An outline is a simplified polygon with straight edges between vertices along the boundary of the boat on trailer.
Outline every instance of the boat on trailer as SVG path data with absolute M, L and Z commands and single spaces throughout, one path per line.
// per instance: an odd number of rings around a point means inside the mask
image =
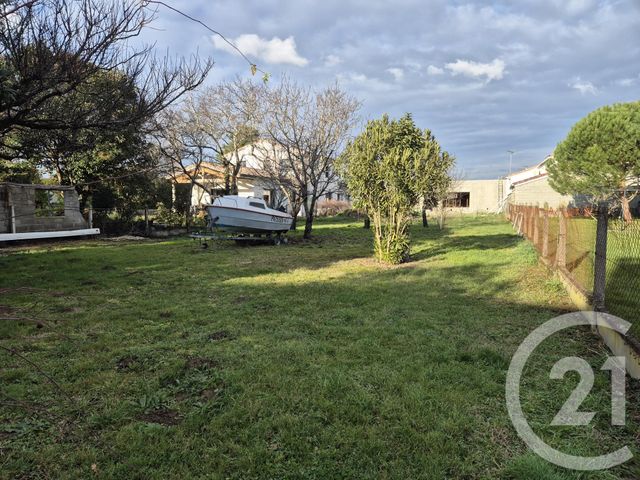
M 215 198 L 213 203 L 205 206 L 208 216 L 208 227 L 215 234 L 195 234 L 191 236 L 205 242 L 205 248 L 207 239 L 218 240 L 234 240 L 238 243 L 262 243 L 266 240 L 275 244 L 286 243 L 284 235 L 291 227 L 293 217 L 287 213 L 268 207 L 263 199 L 252 197 L 243 197 L 231 195 Z
M 283 233 L 289 230 L 293 219 L 291 215 L 268 207 L 263 199 L 251 197 L 229 196 L 215 198 L 212 204 L 206 206 L 210 227 L 218 230 L 230 232 L 254 234 Z

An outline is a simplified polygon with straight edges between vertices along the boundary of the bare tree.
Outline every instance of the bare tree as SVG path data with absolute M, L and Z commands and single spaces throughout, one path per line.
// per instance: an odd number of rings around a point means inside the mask
M 128 40 L 137 36 L 155 18 L 155 12 L 146 1 L 122 0 L 73 0 L 9 0 L 0 7 L 0 67 L 4 92 L 0 97 L 0 143 L 5 159 L 16 156 L 15 145 L 11 144 L 10 135 L 17 130 L 75 130 L 83 128 L 117 128 L 132 122 L 141 123 L 161 111 L 185 93 L 194 89 L 203 81 L 213 64 L 210 60 L 202 62 L 196 57 L 190 62 L 155 57 L 151 45 L 133 49 Z M 116 70 L 122 72 L 138 93 L 138 101 L 123 115 L 93 115 L 92 108 L 78 109 L 72 117 L 50 107 L 50 102 L 74 92 L 98 73 Z M 103 92 L 102 105 L 112 99 L 115 110 L 121 103 L 118 91 Z
M 304 204 L 305 218 L 304 238 L 310 238 L 314 219 L 314 213 L 317 200 L 336 184 L 337 177 L 333 163 L 346 141 L 350 131 L 357 121 L 357 112 L 361 103 L 335 85 L 316 92 L 303 87 L 284 76 L 278 85 L 267 90 L 262 103 L 263 111 L 262 133 L 269 147 L 278 151 L 277 158 L 271 158 L 277 163 L 273 166 L 271 178 L 281 185 L 283 191 L 289 190 Z
M 436 212 L 439 229 L 444 229 L 448 213 L 449 213 L 447 202 L 460 186 L 464 179 L 464 175 L 462 171 L 458 170 L 454 170 L 454 163 L 450 164 L 448 176 L 448 181 L 445 187 L 437 189 L 433 198 L 435 201 L 432 205 Z
M 191 95 L 179 106 L 167 110 L 158 116 L 152 136 L 160 157 L 166 162 L 171 176 L 175 179 L 185 177 L 209 194 L 215 194 L 217 190 L 225 194 L 238 194 L 238 176 L 246 157 L 252 153 L 251 143 L 257 138 L 257 100 L 261 87 L 247 81 L 236 79 L 235 81 L 208 88 L 200 93 Z M 222 184 L 213 184 L 204 178 L 207 163 L 221 167 L 224 179 Z M 242 148 L 248 144 L 250 148 Z
M 153 144 L 160 161 L 168 175 L 176 182 L 182 177 L 188 178 L 191 186 L 197 185 L 205 192 L 211 194 L 215 187 L 208 182 L 204 181 L 204 167 L 207 161 L 211 161 L 211 155 L 204 146 L 205 140 L 196 125 L 192 123 L 189 115 L 179 108 L 172 108 L 164 111 L 157 116 L 155 128 L 150 138 L 153 140 Z
M 209 87 L 199 94 L 191 96 L 185 104 L 184 109 L 194 127 L 198 132 L 204 148 L 211 153 L 212 159 L 224 168 L 225 194 L 238 194 L 237 182 L 240 171 L 245 162 L 245 157 L 253 154 L 252 144 L 258 139 L 258 108 L 260 95 L 263 91 L 263 87 L 250 81 L 237 78 L 231 82 L 225 82 L 213 87 Z

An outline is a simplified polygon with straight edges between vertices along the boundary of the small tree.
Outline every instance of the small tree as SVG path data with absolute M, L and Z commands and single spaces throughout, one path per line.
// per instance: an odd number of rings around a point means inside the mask
M 450 173 L 455 163 L 455 158 L 446 151 L 442 151 L 438 157 L 433 157 L 433 164 L 431 170 L 431 180 L 428 186 L 428 190 L 423 194 L 422 209 L 422 223 L 424 228 L 428 227 L 427 210 L 436 208 L 440 205 L 444 206 L 444 201 L 453 186 L 453 177 Z M 442 210 L 439 223 L 442 230 L 444 223 L 444 210 Z
M 387 114 L 378 120 L 368 122 L 365 130 L 348 145 L 339 162 L 339 168 L 345 178 L 356 207 L 364 209 L 373 222 L 375 254 L 378 259 L 396 264 L 408 260 L 410 248 L 408 232 L 412 209 L 416 206 L 438 174 L 434 168 L 441 155 L 439 144 L 427 129 L 423 133 L 415 124 L 410 114 L 406 114 L 399 120 L 390 120 Z
M 612 199 L 622 207 L 624 219 L 628 222 L 632 220 L 629 204 L 637 194 L 637 188 L 640 178 L 640 101 L 603 107 L 594 111 L 576 123 L 565 140 L 556 147 L 553 158 L 547 164 L 551 187 L 563 194 L 579 194 L 591 196 L 595 201 Z M 630 184 L 635 188 L 629 189 Z
M 302 86 L 284 77 L 277 86 L 268 89 L 262 104 L 262 134 L 266 142 L 262 144 L 267 146 L 267 152 L 260 155 L 264 158 L 264 169 L 271 180 L 280 185 L 280 189 L 286 195 L 295 197 L 289 199 L 295 211 L 297 201 L 304 205 L 305 217 L 304 239 L 311 236 L 317 200 L 323 195 L 331 190 L 338 180 L 334 166 L 334 160 L 339 154 L 356 122 L 360 103 L 336 85 L 317 91 Z M 270 155 L 275 148 L 276 156 Z

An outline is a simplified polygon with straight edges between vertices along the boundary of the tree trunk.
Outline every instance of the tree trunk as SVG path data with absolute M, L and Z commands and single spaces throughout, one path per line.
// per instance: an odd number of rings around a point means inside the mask
M 428 225 L 428 220 L 426 211 L 427 209 L 426 205 L 426 201 L 423 201 L 421 210 L 422 218 L 422 225 L 425 229 L 426 228 L 430 225 Z
M 238 187 L 237 182 L 238 176 L 238 172 L 234 166 L 230 182 L 229 190 L 231 195 L 238 195 Z
M 296 204 L 295 204 L 291 206 L 292 210 L 291 214 L 293 218 L 291 228 L 289 229 L 293 230 L 296 230 L 297 226 L 297 221 L 300 210 L 300 205 Z
M 313 199 L 309 202 L 308 209 L 306 204 L 305 207 L 305 212 L 306 216 L 305 221 L 305 227 L 303 237 L 305 239 L 311 238 L 312 229 L 313 225 L 314 217 L 315 203 L 315 199 Z
M 622 212 L 624 221 L 628 224 L 632 222 L 634 220 L 633 219 L 630 208 L 630 203 L 629 199 L 625 196 L 623 195 L 621 199 L 622 208 Z
M 364 219 L 364 223 L 363 228 L 366 229 L 370 229 L 371 225 L 371 220 L 369 216 L 367 215 L 365 215 Z
M 225 164 L 224 171 L 224 195 L 229 195 L 231 191 L 231 181 L 230 166 L 227 164 Z

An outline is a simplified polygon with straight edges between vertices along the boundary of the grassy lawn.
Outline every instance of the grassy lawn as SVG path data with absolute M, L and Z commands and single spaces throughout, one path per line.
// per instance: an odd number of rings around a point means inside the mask
M 537 263 L 534 249 L 514 235 L 510 225 L 498 217 L 452 219 L 447 230 L 412 228 L 414 261 L 398 267 L 384 267 L 371 260 L 371 234 L 350 221 L 326 220 L 319 223 L 314 240 L 280 247 L 217 245 L 207 251 L 197 248 L 190 240 L 119 242 L 100 240 L 5 251 L 0 258 L 0 316 L 41 318 L 42 323 L 0 320 L 0 343 L 35 363 L 61 386 L 70 399 L 20 358 L 0 351 L 0 472 L 2 478 L 117 478 L 121 479 L 248 478 L 608 479 L 640 477 L 640 462 L 635 459 L 608 472 L 578 473 L 555 468 L 527 451 L 508 420 L 504 399 L 504 380 L 511 356 L 520 342 L 539 324 L 571 308 L 560 285 Z M 638 456 L 639 391 L 630 387 L 626 427 L 609 426 L 609 374 L 599 370 L 607 351 L 591 333 L 583 329 L 551 337 L 531 359 L 523 377 L 523 407 L 535 431 L 552 445 L 574 454 L 602 454 L 627 444 Z M 587 427 L 549 427 L 550 421 L 578 382 L 573 373 L 563 381 L 549 380 L 549 370 L 558 358 L 578 354 L 595 366 L 596 384 L 581 409 L 599 412 Z

